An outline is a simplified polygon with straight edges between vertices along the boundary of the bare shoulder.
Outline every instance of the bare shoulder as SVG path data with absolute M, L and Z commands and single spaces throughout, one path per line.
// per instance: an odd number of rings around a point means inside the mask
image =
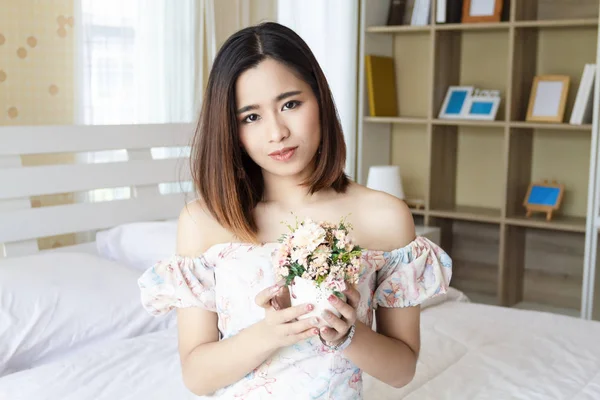
M 192 257 L 200 255 L 213 245 L 220 243 L 230 241 L 231 235 L 214 218 L 210 213 L 202 200 L 198 199 L 186 204 L 181 211 L 178 219 L 177 240 L 177 253 L 184 256 L 188 256 Z
M 415 239 L 415 229 L 413 217 L 408 207 L 404 201 L 386 193 L 370 189 L 364 186 L 355 184 L 350 192 L 356 211 L 355 230 L 360 232 L 360 240 L 364 247 L 371 249 L 384 250 L 391 250 L 405 246 Z

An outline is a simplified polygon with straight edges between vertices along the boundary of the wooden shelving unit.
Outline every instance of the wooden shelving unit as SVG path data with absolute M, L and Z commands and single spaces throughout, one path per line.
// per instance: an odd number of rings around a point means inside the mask
M 545 123 L 524 121 L 534 76 L 542 74 L 567 74 L 571 79 L 564 122 L 569 120 L 584 64 L 596 62 L 598 43 L 598 1 L 588 0 L 574 3 L 558 0 L 511 0 L 508 20 L 494 23 L 435 24 L 435 9 L 431 13 L 431 24 L 426 26 L 386 26 L 388 1 L 362 2 L 360 57 L 360 108 L 358 140 L 357 180 L 364 185 L 370 165 L 389 164 L 400 165 L 407 197 L 424 199 L 425 208 L 413 212 L 417 223 L 440 226 L 442 230 L 442 245 L 453 257 L 455 268 L 454 285 L 476 299 L 491 299 L 498 305 L 540 309 L 579 315 L 584 291 L 582 287 L 592 124 Z M 449 85 L 472 85 L 482 89 L 500 89 L 502 100 L 496 121 L 450 120 L 437 118 Z M 394 56 L 399 109 L 397 117 L 370 117 L 366 91 L 364 57 L 368 54 Z M 544 179 L 562 181 L 566 187 L 562 210 L 550 221 L 537 215 L 527 219 L 522 204 L 529 182 Z

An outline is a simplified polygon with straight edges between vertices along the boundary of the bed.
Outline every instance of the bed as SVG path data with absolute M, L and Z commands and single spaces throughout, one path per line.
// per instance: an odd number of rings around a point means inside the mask
M 558 399 L 591 400 L 600 398 L 600 348 L 597 344 L 600 333 L 600 325 L 569 317 L 529 311 L 508 309 L 459 301 L 446 301 L 425 309 L 422 316 L 422 350 L 415 379 L 406 387 L 399 389 L 390 388 L 368 376 L 364 378 L 365 399 L 372 400 L 511 399 Z M 170 328 L 165 330 L 95 346 L 80 354 L 32 369 L 12 374 L 0 379 L 0 399 L 22 400 L 45 399 L 77 400 L 90 399 L 111 399 L 132 400 L 144 399 L 191 398 L 181 380 L 176 344 L 176 329 Z
M 192 398 L 181 382 L 174 317 L 152 318 L 142 309 L 135 280 L 150 263 L 174 251 L 176 218 L 190 193 L 161 193 L 158 185 L 187 179 L 185 158 L 152 159 L 150 148 L 187 146 L 194 128 L 186 124 L 146 126 L 60 127 L 0 127 L 0 281 L 0 400 L 67 399 L 143 399 Z M 475 304 L 454 288 L 446 295 L 437 297 L 424 304 L 422 316 L 422 349 L 415 379 L 405 388 L 393 389 L 365 375 L 364 399 L 600 399 L 600 323 L 554 314 Z M 21 166 L 20 154 L 74 153 L 126 148 L 130 161 L 99 164 Z M 29 197 L 123 186 L 132 187 L 131 199 L 32 208 Z M 96 231 L 88 243 L 39 252 L 37 237 Z

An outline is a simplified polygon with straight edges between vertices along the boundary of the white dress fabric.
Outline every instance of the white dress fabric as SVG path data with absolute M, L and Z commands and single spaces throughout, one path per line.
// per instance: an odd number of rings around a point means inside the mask
M 223 243 L 212 246 L 201 256 L 193 258 L 176 255 L 160 261 L 143 273 L 138 282 L 144 307 L 155 316 L 164 315 L 175 308 L 200 307 L 217 313 L 221 341 L 264 319 L 264 310 L 255 304 L 255 295 L 275 282 L 272 254 L 280 243 L 256 245 L 241 243 Z M 357 400 L 363 398 L 362 371 L 341 353 L 331 351 L 324 346 L 317 336 L 281 349 L 239 381 L 203 398 L 252 400 L 263 399 L 302 399 Z M 452 274 L 452 261 L 445 251 L 425 237 L 418 237 L 406 246 L 390 251 L 366 250 L 362 254 L 360 276 L 357 288 L 361 296 L 357 312 L 358 319 L 368 326 L 373 326 L 373 310 L 379 307 L 400 307 L 415 306 L 432 297 L 447 292 Z

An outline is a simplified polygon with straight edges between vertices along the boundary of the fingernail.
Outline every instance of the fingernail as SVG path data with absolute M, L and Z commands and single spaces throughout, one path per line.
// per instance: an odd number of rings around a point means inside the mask
M 324 327 L 326 328 L 322 328 L 321 330 L 321 333 L 324 334 L 328 333 L 328 328 Z
M 310 304 L 306 306 L 306 308 L 308 311 L 312 311 L 313 310 L 313 306 L 314 305 Z
M 314 335 L 318 335 L 319 334 L 319 330 L 318 329 L 314 329 L 313 332 Z
M 312 324 L 314 325 L 318 325 L 319 323 L 319 319 L 317 318 L 313 318 L 312 320 Z
M 331 303 L 335 303 L 337 300 L 337 296 L 333 295 L 330 295 L 328 299 Z

